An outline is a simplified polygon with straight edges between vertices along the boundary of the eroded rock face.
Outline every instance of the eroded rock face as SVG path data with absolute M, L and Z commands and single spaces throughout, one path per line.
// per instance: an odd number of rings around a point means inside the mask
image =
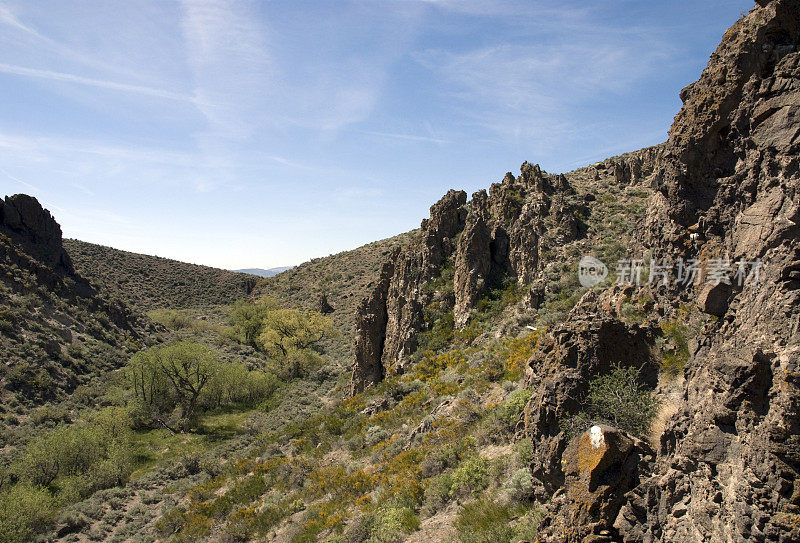
M 416 334 L 422 327 L 422 310 L 428 301 L 428 295 L 422 291 L 422 286 L 436 274 L 443 263 L 454 251 L 454 237 L 463 229 L 466 216 L 465 206 L 467 197 L 465 192 L 452 190 L 430 208 L 430 218 L 422 221 L 420 234 L 417 240 L 394 257 L 394 270 L 390 279 L 386 299 L 386 312 L 387 316 L 384 346 L 381 355 L 381 363 L 384 368 L 395 368 L 402 373 L 408 356 L 416 350 Z
M 492 264 L 491 249 L 492 238 L 488 226 L 484 217 L 477 213 L 471 213 L 468 217 L 463 233 L 459 239 L 455 259 L 454 292 L 455 296 L 454 319 L 456 327 L 461 328 L 467 323 L 471 309 L 484 290 L 490 273 Z
M 357 333 L 354 347 L 355 355 L 351 380 L 351 394 L 356 394 L 380 382 L 384 375 L 384 371 L 381 361 L 384 342 L 387 318 L 386 307 L 386 298 L 389 286 L 389 282 L 394 272 L 394 263 L 395 253 L 383 266 L 378 283 L 373 290 L 370 296 L 362 301 L 357 312 Z
M 357 331 L 357 350 L 353 376 L 378 375 L 371 368 L 377 367 L 376 355 L 380 352 L 381 375 L 390 370 L 402 373 L 417 348 L 417 334 L 424 329 L 423 309 L 435 298 L 436 293 L 426 292 L 424 286 L 438 275 L 448 259 L 454 267 L 454 281 L 451 305 L 456 327 L 461 328 L 467 324 L 476 303 L 497 280 L 511 277 L 524 284 L 534 282 L 543 269 L 541 254 L 550 247 L 562 245 L 580 236 L 580 224 L 576 217 L 577 204 L 574 189 L 564 176 L 549 175 L 527 162 L 522 165 L 519 178 L 508 172 L 501 183 L 493 183 L 488 191 L 477 191 L 468 203 L 465 192 L 452 190 L 431 207 L 431 217 L 424 220 L 416 240 L 392 258 L 392 272 L 385 295 L 373 293 L 363 306 L 368 315 L 376 314 L 371 307 L 385 303 L 385 327 L 380 319 L 362 318 Z M 383 343 L 373 339 L 382 327 Z M 364 349 L 367 345 L 380 347 Z
M 74 270 L 71 260 L 62 245 L 62 234 L 60 226 L 47 210 L 43 209 L 36 198 L 23 194 L 18 194 L 11 196 L 6 196 L 5 200 L 0 202 L 0 231 L 21 247 L 29 254 L 47 266 L 61 273 L 73 274 Z
M 666 254 L 702 259 L 706 255 L 728 256 L 732 261 L 761 261 L 760 281 L 730 288 L 706 286 L 684 297 L 694 296 L 702 309 L 720 318 L 706 328 L 685 370 L 684 400 L 666 426 L 653 476 L 634 489 L 615 523 L 625 541 L 800 541 L 800 377 L 800 292 L 791 272 L 800 255 L 798 151 L 800 147 L 800 2 L 793 0 L 764 1 L 729 30 L 698 81 L 680 93 L 684 104 L 673 125 L 659 176 L 667 220 L 660 231 L 655 228 L 650 244 Z M 686 244 L 689 225 L 702 225 L 700 243 Z M 683 294 L 670 291 L 668 295 L 679 299 Z
M 613 524 L 625 499 L 625 494 L 639 484 L 641 474 L 645 473 L 654 456 L 648 445 L 623 431 L 603 425 L 595 425 L 571 440 L 564 451 L 561 464 L 565 474 L 563 489 L 547 506 L 550 514 L 540 526 L 538 541 L 558 543 L 597 543 L 618 541 L 618 536 Z
M 644 383 L 654 386 L 657 380 L 657 363 L 650 352 L 656 331 L 651 325 L 629 325 L 617 319 L 612 310 L 603 310 L 603 306 L 609 307 L 610 293 L 601 300 L 590 290 L 576 307 L 568 321 L 553 328 L 540 342 L 526 372 L 526 386 L 536 390 L 525 411 L 525 432 L 532 439 L 534 446 L 532 472 L 538 485 L 537 495 L 545 500 L 564 484 L 564 473 L 561 460 L 567 443 L 566 431 L 562 423 L 581 408 L 579 402 L 587 393 L 590 380 L 611 370 L 614 364 L 640 368 L 640 377 Z

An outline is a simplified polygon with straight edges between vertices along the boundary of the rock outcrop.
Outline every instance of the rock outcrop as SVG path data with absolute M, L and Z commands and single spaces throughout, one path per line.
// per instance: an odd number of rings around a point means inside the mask
M 351 394 L 356 394 L 381 381 L 384 375 L 384 369 L 381 363 L 387 319 L 386 300 L 390 280 L 394 271 L 394 258 L 390 258 L 383 266 L 378 283 L 373 290 L 370 296 L 361 302 L 356 315 L 358 333 L 354 344 L 355 361 L 353 365 L 351 383 Z
M 120 367 L 129 359 L 131 347 L 145 345 L 158 340 L 161 329 L 144 317 L 132 312 L 122 302 L 110 300 L 100 293 L 84 278 L 75 272 L 62 246 L 60 226 L 35 198 L 25 195 L 15 195 L 0 202 L 0 306 L 14 309 L 4 311 L 3 325 L 0 331 L 0 397 L 7 402 L 10 394 L 17 394 L 29 407 L 59 398 L 85 381 L 89 374 L 110 371 Z
M 491 270 L 492 260 L 491 251 L 492 239 L 486 219 L 480 208 L 470 212 L 463 232 L 458 241 L 455 260 L 454 279 L 454 293 L 455 297 L 454 314 L 454 320 L 456 327 L 461 328 L 467 323 L 472 308 L 480 295 L 484 292 Z M 478 198 L 485 197 L 485 193 L 479 193 Z
M 11 196 L 6 196 L 4 201 L 0 200 L 0 232 L 6 235 L 16 244 L 20 246 L 30 255 L 36 258 L 47 266 L 62 273 L 73 274 L 74 270 L 71 260 L 62 245 L 62 232 L 60 226 L 46 209 L 43 209 L 37 199 L 25 194 L 18 194 Z
M 612 294 L 608 292 L 601 300 L 593 291 L 588 291 L 574 309 L 568 321 L 553 328 L 541 341 L 528 366 L 526 385 L 536 390 L 525 411 L 525 428 L 534 445 L 534 456 L 531 468 L 538 486 L 537 495 L 545 500 L 564 484 L 564 473 L 561 460 L 567 443 L 567 432 L 563 424 L 580 409 L 580 401 L 588 391 L 588 383 L 592 378 L 610 371 L 614 365 L 638 367 L 642 383 L 652 386 L 656 385 L 658 366 L 650 350 L 657 331 L 651 325 L 629 325 L 620 320 L 612 309 L 602 309 L 613 307 Z
M 745 262 L 760 262 L 760 277 L 743 285 L 733 284 L 730 293 L 700 290 L 697 302 L 720 319 L 706 329 L 685 370 L 684 400 L 667 425 L 654 475 L 633 491 L 616 524 L 626 541 L 800 541 L 800 342 L 800 291 L 791 274 L 800 256 L 800 174 L 798 170 L 800 142 L 800 6 L 797 0 L 762 2 L 729 30 L 698 81 L 682 91 L 683 107 L 672 126 L 659 176 L 667 216 L 678 229 L 668 225 L 650 243 L 665 253 L 696 258 L 714 255 Z M 681 238 L 681 229 L 702 224 L 702 242 L 688 248 Z
M 625 494 L 638 485 L 653 459 L 652 451 L 646 443 L 620 430 L 602 425 L 595 425 L 570 441 L 563 454 L 562 461 L 565 478 L 564 486 L 547 506 L 550 514 L 540 526 L 539 538 L 543 541 L 558 541 L 564 543 L 588 542 L 595 543 L 611 543 L 619 539 L 613 524 L 625 499 Z
M 455 326 L 459 329 L 466 325 L 477 301 L 492 287 L 509 277 L 522 284 L 532 283 L 543 269 L 541 254 L 548 249 L 572 241 L 582 234 L 577 212 L 583 205 L 565 176 L 548 175 L 537 166 L 525 162 L 518 177 L 508 172 L 501 183 L 493 183 L 488 191 L 477 191 L 468 203 L 465 192 L 452 190 L 431 207 L 430 218 L 423 220 L 415 241 L 402 251 L 392 256 L 392 272 L 385 295 L 381 292 L 382 284 L 378 285 L 363 304 L 364 317 L 360 319 L 356 334 L 357 353 L 354 362 L 354 392 L 370 384 L 363 382 L 362 376 L 384 374 L 389 370 L 402 373 L 417 348 L 417 334 L 425 329 L 424 309 L 436 295 L 423 287 L 439 276 L 445 263 L 452 263 L 454 273 L 452 299 L 445 300 L 453 312 Z M 385 303 L 386 323 L 379 341 L 381 320 L 370 317 L 381 303 Z M 380 360 L 376 348 L 364 349 L 365 345 L 380 346 Z M 373 370 L 379 365 L 383 368 L 379 373 Z
M 416 350 L 416 334 L 423 326 L 422 310 L 428 301 L 428 296 L 421 287 L 437 274 L 440 266 L 452 254 L 454 247 L 454 237 L 463 229 L 466 216 L 466 192 L 451 190 L 430 208 L 430 218 L 422 221 L 419 237 L 403 251 L 393 256 L 394 263 L 385 302 L 387 318 L 384 334 L 384 344 L 379 363 L 385 368 L 395 367 L 401 372 L 408 358 Z M 357 328 L 357 337 L 362 332 Z
M 667 143 L 660 147 L 650 181 L 657 191 L 651 198 L 639 240 L 657 258 L 697 260 L 701 274 L 709 274 L 712 262 L 731 262 L 730 280 L 683 285 L 674 282 L 652 289 L 655 303 L 666 314 L 690 302 L 714 317 L 702 330 L 684 370 L 683 388 L 677 411 L 666 422 L 653 465 L 628 492 L 611 527 L 607 524 L 611 510 L 596 510 L 579 520 L 573 514 L 581 510 L 568 473 L 561 484 L 555 457 L 570 463 L 569 456 L 546 423 L 548 411 L 569 410 L 566 387 L 541 374 L 569 360 L 568 352 L 553 347 L 531 360 L 529 384 L 540 392 L 530 407 L 527 431 L 537 445 L 532 470 L 565 511 L 552 510 L 545 526 L 564 526 L 565 517 L 587 527 L 602 526 L 603 537 L 640 542 L 665 541 L 800 541 L 800 275 L 797 271 L 800 260 L 800 157 L 800 2 L 794 0 L 762 1 L 727 32 L 699 80 L 682 91 L 683 108 L 675 119 Z M 558 331 L 572 336 L 582 328 L 580 315 L 587 310 L 578 306 Z M 742 283 L 734 280 L 737 261 L 759 270 Z M 621 183 L 637 176 L 634 163 L 614 170 Z M 575 534 L 574 541 L 600 541 L 601 531 L 593 529 Z M 541 541 L 565 541 L 551 529 L 542 534 Z M 584 384 L 587 376 L 576 376 Z

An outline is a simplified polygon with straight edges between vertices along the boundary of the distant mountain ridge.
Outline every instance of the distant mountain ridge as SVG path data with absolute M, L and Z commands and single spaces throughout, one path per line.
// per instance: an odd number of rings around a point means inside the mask
M 276 267 L 267 269 L 257 268 L 252 268 L 231 270 L 232 272 L 237 273 L 244 273 L 258 276 L 263 278 L 272 277 L 281 273 L 290 270 L 295 266 L 285 266 L 283 267 Z

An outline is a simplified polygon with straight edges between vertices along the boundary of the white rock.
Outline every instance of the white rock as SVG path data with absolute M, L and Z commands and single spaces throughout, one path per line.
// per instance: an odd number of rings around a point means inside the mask
M 590 428 L 589 432 L 590 442 L 594 450 L 604 444 L 604 435 L 602 430 L 599 426 L 595 425 Z

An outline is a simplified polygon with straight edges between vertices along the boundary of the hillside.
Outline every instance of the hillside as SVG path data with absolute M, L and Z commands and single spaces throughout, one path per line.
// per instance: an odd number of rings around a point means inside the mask
M 204 266 L 184 263 L 164 258 L 133 253 L 72 239 L 66 239 L 63 244 L 78 272 L 100 287 L 104 291 L 123 300 L 129 305 L 141 311 L 166 308 L 175 309 L 204 308 L 225 304 L 240 298 L 247 298 L 258 280 L 255 276 Z
M 29 412 L 44 403 L 64 400 L 79 387 L 95 384 L 104 373 L 124 365 L 132 352 L 159 339 L 159 328 L 121 303 L 112 301 L 98 292 L 73 269 L 71 260 L 62 247 L 60 227 L 47 211 L 43 210 L 36 199 L 22 194 L 0 199 L 0 373 L 0 395 L 3 407 L 2 442 L 7 446 L 29 436 Z
M 800 1 L 764 0 L 729 29 L 697 82 L 686 87 L 667 141 L 558 175 L 527 162 L 471 196 L 452 189 L 433 205 L 418 230 L 306 263 L 250 286 L 242 301 L 235 274 L 70 241 L 63 249 L 59 224 L 32 198 L 19 194 L 0 203 L 0 336 L 7 361 L 3 376 L 4 461 L 0 467 L 0 541 L 114 541 L 336 543 L 551 543 L 800 541 L 800 116 Z M 94 268 L 94 282 L 150 312 L 158 325 L 107 299 L 75 270 Z
M 324 257 L 316 258 L 269 278 L 262 279 L 253 290 L 253 297 L 274 296 L 289 306 L 322 311 L 333 319 L 342 336 L 335 344 L 337 357 L 347 366 L 352 355 L 352 347 L 355 328 L 356 310 L 361 297 L 378 280 L 382 264 L 392 251 L 407 244 L 413 236 L 413 232 L 374 242 L 355 249 Z M 322 307 L 323 295 L 327 305 Z

